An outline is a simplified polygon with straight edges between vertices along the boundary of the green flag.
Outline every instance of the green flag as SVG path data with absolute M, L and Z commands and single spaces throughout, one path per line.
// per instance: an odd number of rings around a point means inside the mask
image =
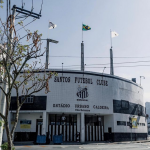
M 91 30 L 91 29 L 88 25 L 82 24 L 82 30 L 84 31 Z

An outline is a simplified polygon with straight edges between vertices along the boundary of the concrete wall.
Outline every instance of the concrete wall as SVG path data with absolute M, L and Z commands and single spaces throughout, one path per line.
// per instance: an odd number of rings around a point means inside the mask
M 64 77 L 70 80 L 66 82 L 65 81 L 65 80 L 61 82 L 56 82 L 56 78 L 52 77 L 49 82 L 50 91 L 47 95 L 47 111 L 50 112 L 67 112 L 78 113 L 82 111 L 76 111 L 76 104 L 82 105 L 86 105 L 90 106 L 84 110 L 91 110 L 89 111 L 84 111 L 87 113 L 111 114 L 113 114 L 113 99 L 120 100 L 125 100 L 130 102 L 139 104 L 143 106 L 145 106 L 145 104 L 143 100 L 143 89 L 139 86 L 131 81 L 114 76 L 106 75 L 102 76 L 101 74 L 86 74 L 86 72 L 83 74 L 85 75 L 74 72 L 70 73 L 66 73 L 64 72 L 62 77 L 62 73 L 58 73 L 58 74 L 57 78 Z M 81 98 L 77 96 L 77 91 L 78 93 L 80 87 L 82 89 L 87 87 L 88 97 L 82 99 L 87 99 L 84 102 Z M 88 84 L 81 82 L 81 80 L 78 84 L 77 78 L 83 78 L 90 79 L 92 83 Z M 98 83 L 96 82 L 103 80 L 107 82 L 107 86 L 103 85 L 98 85 Z M 94 109 L 94 106 L 105 106 L 110 109 Z M 57 104 L 68 104 L 69 106 L 70 107 L 65 107 L 57 106 L 59 107 L 55 107 L 53 106 Z M 45 89 L 41 91 L 33 95 L 45 95 Z M 12 96 L 15 96 L 15 92 L 12 92 Z M 21 87 L 20 89 L 20 96 L 21 94 Z
M 114 117 L 114 132 L 120 132 L 118 133 L 123 132 L 128 132 L 126 133 L 131 132 L 131 128 L 128 126 L 123 126 L 117 125 L 117 121 L 124 121 L 129 122 L 129 117 L 131 117 L 131 115 L 125 114 L 115 114 Z M 136 116 L 133 118 L 137 118 L 139 124 L 140 123 L 144 123 L 145 125 L 146 126 L 138 125 L 138 128 L 136 129 L 132 129 L 133 133 L 147 133 L 147 120 L 144 118 L 146 117 Z
M 112 132 L 114 132 L 114 115 L 105 115 L 104 118 L 104 133 L 108 133 L 108 128 L 111 127 L 112 128 Z
M 36 119 L 42 119 L 43 117 L 43 113 L 41 112 L 36 113 L 38 112 L 34 113 L 20 113 L 17 126 L 15 132 L 36 132 Z M 29 129 L 21 129 L 20 126 L 20 120 L 31 120 L 31 128 Z M 39 117 L 42 116 L 42 118 Z

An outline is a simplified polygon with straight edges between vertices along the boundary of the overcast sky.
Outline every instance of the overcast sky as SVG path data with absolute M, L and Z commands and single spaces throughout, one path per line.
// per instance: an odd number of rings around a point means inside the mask
M 73 69 L 80 70 L 80 59 L 82 36 L 82 22 L 87 25 L 91 27 L 91 31 L 83 31 L 83 38 L 85 46 L 85 57 L 86 71 L 103 72 L 103 67 L 107 67 L 104 72 L 108 74 L 110 73 L 109 65 L 110 61 L 109 59 L 110 40 L 110 29 L 117 32 L 119 36 L 113 39 L 113 53 L 114 57 L 127 57 L 125 58 L 114 58 L 114 73 L 116 75 L 127 79 L 136 78 L 138 85 L 140 82 L 140 76 L 144 76 L 146 80 L 142 79 L 142 85 L 144 89 L 144 100 L 150 102 L 150 33 L 150 0 L 44 0 L 42 11 L 42 17 L 30 24 L 26 27 L 32 31 L 37 30 L 43 34 L 43 38 L 49 38 L 60 41 L 58 44 L 50 44 L 50 56 L 73 56 L 71 57 L 50 57 L 50 68 L 61 68 L 63 62 L 64 64 L 64 69 L 67 65 L 66 69 Z M 38 13 L 40 12 L 42 0 L 33 0 L 34 13 Z M 25 5 L 23 9 L 31 10 L 32 4 L 32 0 L 24 0 Z M 22 0 L 11 0 L 11 4 L 22 8 Z M 48 22 L 50 21 L 57 24 L 57 28 L 48 31 Z M 5 21 L 6 16 L 5 3 L 4 8 L 0 10 L 0 17 Z M 34 18 L 29 18 L 24 21 L 24 25 L 31 22 Z M 86 58 L 88 57 L 108 57 L 106 58 Z M 19 30 L 20 34 L 24 34 L 24 30 Z M 45 55 L 42 59 L 43 63 L 45 63 Z M 43 41 L 43 50 L 46 45 Z M 136 67 L 124 67 L 126 66 L 138 66 Z M 19 26 L 16 26 L 16 30 L 20 28 Z M 123 63 L 121 64 L 115 64 L 116 63 Z M 20 20 L 16 20 L 16 23 Z M 122 66 L 117 68 L 116 66 Z

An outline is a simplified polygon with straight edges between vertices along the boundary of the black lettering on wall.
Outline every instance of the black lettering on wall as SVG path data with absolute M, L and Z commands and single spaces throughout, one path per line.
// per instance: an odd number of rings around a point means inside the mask
M 70 82 L 70 77 L 54 77 L 54 82 L 63 82 L 67 83 Z M 76 78 L 75 81 L 76 83 Z
M 55 83 L 57 79 L 57 78 L 55 75 L 54 80 Z
M 99 80 L 97 79 L 96 83 L 98 84 L 96 85 L 108 86 L 108 81 L 104 80 Z

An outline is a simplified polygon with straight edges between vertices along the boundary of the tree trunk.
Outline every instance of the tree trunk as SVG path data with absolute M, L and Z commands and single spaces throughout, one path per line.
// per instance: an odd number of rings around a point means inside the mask
M 11 135 L 11 139 L 13 139 L 13 135 L 17 125 L 18 121 L 19 113 L 20 107 L 18 105 L 19 109 L 18 107 L 16 111 L 16 116 L 14 126 L 12 128 L 10 135 Z
M 11 135 L 10 134 L 9 125 L 7 121 L 6 120 L 5 125 L 7 136 L 8 146 L 8 150 L 12 150 L 12 145 L 13 147 Z

